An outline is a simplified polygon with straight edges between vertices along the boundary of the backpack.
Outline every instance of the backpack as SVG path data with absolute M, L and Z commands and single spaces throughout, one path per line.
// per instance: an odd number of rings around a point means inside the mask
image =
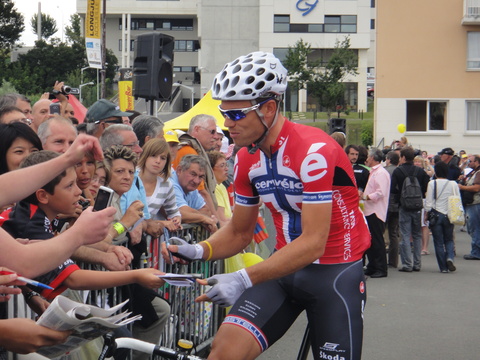
M 413 174 L 409 175 L 403 167 L 398 167 L 406 176 L 402 186 L 400 197 L 400 204 L 404 209 L 414 211 L 420 211 L 423 207 L 423 195 L 421 187 L 417 177 L 416 176 L 420 169 L 417 167 L 415 167 Z

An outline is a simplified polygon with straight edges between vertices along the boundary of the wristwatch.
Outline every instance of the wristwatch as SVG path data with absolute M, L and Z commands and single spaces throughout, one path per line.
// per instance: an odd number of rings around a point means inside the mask
M 60 94 L 62 92 L 54 89 L 52 92 L 53 96 L 54 94 L 55 96 Z
M 24 294 L 25 302 L 29 302 L 34 296 L 40 296 L 40 294 L 34 291 L 29 291 L 28 293 Z

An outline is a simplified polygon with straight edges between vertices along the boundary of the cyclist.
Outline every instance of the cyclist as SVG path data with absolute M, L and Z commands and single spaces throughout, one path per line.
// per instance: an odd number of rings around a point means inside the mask
M 214 79 L 212 90 L 213 98 L 221 100 L 220 110 L 225 118 L 225 124 L 236 145 L 244 147 L 238 152 L 234 171 L 235 175 L 236 203 L 231 221 L 205 241 L 195 245 L 184 242 L 178 246 L 170 245 L 169 250 L 184 258 L 210 260 L 226 258 L 239 252 L 250 243 L 256 222 L 260 197 L 272 213 L 277 233 L 275 252 L 265 261 L 234 273 L 217 275 L 202 282 L 213 286 L 195 301 L 210 301 L 223 306 L 234 305 L 216 335 L 209 359 L 253 359 L 282 336 L 302 311 L 306 310 L 311 330 L 312 349 L 315 359 L 360 359 L 363 329 L 363 312 L 366 294 L 361 258 L 370 244 L 370 235 L 364 218 L 358 207 L 358 193 L 351 165 L 345 153 L 333 139 L 321 130 L 290 122 L 280 114 L 280 103 L 287 86 L 287 71 L 272 53 L 255 52 L 228 63 Z

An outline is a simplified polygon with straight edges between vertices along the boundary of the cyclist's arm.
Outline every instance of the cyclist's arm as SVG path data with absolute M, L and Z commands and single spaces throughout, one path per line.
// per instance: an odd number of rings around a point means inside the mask
M 246 269 L 253 285 L 290 274 L 312 263 L 323 255 L 330 228 L 331 213 L 332 209 L 331 204 L 302 204 L 302 234 L 292 242 L 276 252 L 266 260 Z M 231 221 L 208 239 L 213 249 L 212 259 L 219 259 L 229 257 L 243 250 L 251 241 L 259 207 L 245 207 L 237 205 Z M 203 259 L 209 256 L 208 244 L 200 243 L 204 249 Z
M 285 276 L 301 269 L 319 259 L 324 253 L 329 233 L 332 208 L 331 203 L 327 204 L 304 204 L 302 206 L 302 234 L 288 245 L 277 251 L 270 257 L 264 261 L 246 269 L 252 283 L 255 284 Z

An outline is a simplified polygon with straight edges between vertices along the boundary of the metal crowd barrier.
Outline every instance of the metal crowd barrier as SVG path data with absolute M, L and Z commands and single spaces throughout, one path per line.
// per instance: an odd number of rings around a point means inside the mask
M 178 339 L 184 339 L 192 341 L 194 345 L 194 353 L 199 353 L 209 347 L 224 317 L 224 310 L 210 303 L 195 303 L 194 299 L 204 293 L 204 287 L 194 283 L 191 287 L 177 287 L 166 284 L 158 290 L 159 295 L 169 302 L 171 309 L 171 314 L 160 341 L 160 345 L 175 349 Z M 202 274 L 206 278 L 224 272 L 223 260 L 206 262 L 197 261 L 187 265 L 177 264 L 171 265 L 164 262 L 160 252 L 162 243 L 165 239 L 163 235 L 158 239 L 147 238 L 147 244 L 148 254 L 142 257 L 143 266 L 156 268 L 164 272 L 182 274 L 195 273 Z M 103 307 L 121 302 L 121 292 L 115 288 L 98 291 L 77 291 L 78 294 L 85 302 Z M 209 232 L 199 225 L 191 224 L 184 224 L 182 230 L 170 233 L 171 237 L 179 237 L 193 243 L 197 243 L 208 238 Z M 18 317 L 29 317 L 34 319 L 36 314 L 32 312 L 24 302 L 22 294 L 13 298 L 9 303 L 9 318 Z M 79 264 L 84 269 L 106 271 L 101 266 L 90 264 Z M 17 359 L 16 354 L 10 354 L 10 359 Z

